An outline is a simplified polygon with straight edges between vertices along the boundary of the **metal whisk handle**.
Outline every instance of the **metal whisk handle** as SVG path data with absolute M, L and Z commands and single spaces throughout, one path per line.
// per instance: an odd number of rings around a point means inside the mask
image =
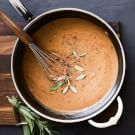
M 4 12 L 0 10 L 0 19 L 14 32 L 20 39 L 24 44 L 28 45 L 32 43 L 32 38 L 26 33 L 22 30 L 21 29 L 21 28 L 14 23 Z

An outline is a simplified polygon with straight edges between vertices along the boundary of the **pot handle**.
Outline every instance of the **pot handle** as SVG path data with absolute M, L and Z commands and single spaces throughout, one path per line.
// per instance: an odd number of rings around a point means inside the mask
M 117 99 L 118 105 L 118 109 L 115 116 L 110 118 L 108 122 L 102 123 L 98 123 L 92 120 L 93 119 L 88 120 L 88 123 L 93 126 L 97 128 L 106 128 L 112 126 L 117 125 L 118 122 L 122 114 L 123 110 L 123 104 L 122 100 L 120 96 L 118 96 Z
M 9 0 L 10 4 L 16 9 L 21 16 L 23 16 L 26 21 L 29 22 L 34 18 L 33 16 L 23 4 L 22 4 L 20 0 Z

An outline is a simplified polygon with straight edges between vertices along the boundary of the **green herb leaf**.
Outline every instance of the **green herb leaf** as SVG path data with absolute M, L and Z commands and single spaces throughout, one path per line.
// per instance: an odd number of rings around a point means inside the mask
M 77 82 L 79 80 L 83 80 L 86 76 L 86 74 L 82 74 L 80 75 L 76 78 Z
M 84 74 L 79 75 L 76 79 L 77 81 L 80 80 L 84 79 L 86 76 L 90 75 L 91 79 L 92 78 L 95 76 L 95 72 L 91 73 L 93 72 L 89 72 Z
M 32 116 L 37 119 L 40 119 L 40 116 L 36 114 L 36 113 L 31 111 Z
M 69 88 L 69 86 L 67 85 L 62 92 L 63 94 L 67 93 L 67 92 Z
M 24 135 L 38 135 L 36 134 L 44 135 L 53 135 L 54 130 L 53 132 L 52 127 L 48 122 L 49 121 L 44 121 L 40 120 L 40 116 L 39 116 L 33 112 L 26 106 L 22 103 L 23 102 L 18 101 L 16 97 L 7 97 L 9 101 L 13 106 L 13 109 L 14 107 L 17 113 L 18 111 L 18 114 L 22 116 L 22 119 L 23 117 L 25 121 L 21 123 L 16 124 L 18 125 L 18 126 L 23 124 L 23 127 Z M 40 133 L 41 130 L 41 134 Z M 24 125 L 25 124 L 27 125 Z
M 74 67 L 77 71 L 81 71 L 81 72 L 85 70 L 80 66 L 76 65 Z
M 83 57 L 88 54 L 85 52 L 81 54 L 80 53 L 79 57 Z
M 22 109 L 24 108 L 20 108 L 19 110 L 20 112 L 23 116 L 27 116 L 29 118 L 33 120 L 35 120 L 35 118 L 29 113 L 31 112 L 27 112 L 29 111 Z
M 8 96 L 6 96 L 9 102 L 14 106 L 16 106 L 17 102 L 17 100 L 15 96 L 11 96 L 13 97 L 11 98 Z
M 31 133 L 28 125 L 23 125 L 23 131 L 24 135 L 31 135 Z
M 34 126 L 34 122 L 30 119 L 25 116 L 24 117 L 29 126 L 31 132 L 33 132 Z
M 78 55 L 76 51 L 73 51 L 72 53 L 77 59 L 78 57 Z
M 52 135 L 52 132 L 48 129 L 49 128 L 44 126 L 45 131 L 49 134 L 47 135 Z
M 71 88 L 72 92 L 77 93 L 77 89 L 74 87 L 70 85 L 70 90 Z
M 24 106 L 21 106 L 21 110 L 22 109 L 30 113 L 31 113 L 31 111 L 28 107 Z
M 64 83 L 65 82 L 59 82 L 50 89 L 53 91 L 55 91 L 61 87 Z

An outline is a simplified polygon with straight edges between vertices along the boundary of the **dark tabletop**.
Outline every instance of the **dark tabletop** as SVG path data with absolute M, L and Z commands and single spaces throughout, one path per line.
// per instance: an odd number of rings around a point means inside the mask
M 134 106 L 135 100 L 135 67 L 135 25 L 135 0 L 22 0 L 22 1 L 29 9 L 32 13 L 36 16 L 42 13 L 51 9 L 62 7 L 74 7 L 83 9 L 94 12 L 95 13 L 100 16 L 106 20 L 112 20 L 116 21 L 117 20 L 121 22 L 121 27 L 122 41 L 126 56 L 126 59 L 127 67 L 125 80 L 120 94 L 122 97 L 124 104 L 124 112 L 121 119 L 120 120 L 119 124 L 116 126 L 105 129 L 100 129 L 92 128 L 94 127 L 88 125 L 87 122 L 83 122 L 78 124 L 66 125 L 61 125 L 59 129 L 62 134 L 63 135 L 92 135 L 90 134 L 99 135 L 135 135 L 135 104 Z M 0 9 L 2 9 L 6 11 L 8 15 L 12 17 L 14 20 L 19 21 L 24 21 L 12 7 L 9 3 L 8 0 L 0 0 Z M 22 131 L 21 128 L 13 126 L 0 126 L 0 135 L 22 135 Z

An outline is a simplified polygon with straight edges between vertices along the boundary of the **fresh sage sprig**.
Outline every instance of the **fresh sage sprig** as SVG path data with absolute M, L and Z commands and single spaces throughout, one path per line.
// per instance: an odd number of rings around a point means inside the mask
M 64 94 L 67 93 L 68 89 L 69 89 L 69 85 L 67 83 L 67 86 L 63 89 L 62 93 Z
M 19 114 L 23 119 L 26 122 L 23 122 L 16 125 L 22 125 L 23 127 L 23 129 L 24 135 L 54 135 L 55 133 L 55 131 L 51 128 L 54 127 L 47 122 L 49 121 L 45 121 L 41 120 L 40 116 L 35 113 L 32 111 L 26 106 L 15 97 L 13 96 L 11 97 L 7 97 L 9 102 L 11 103 L 15 111 L 15 113 Z
M 85 52 L 81 54 L 80 53 L 79 57 L 83 57 L 87 55 L 87 53 Z
M 78 52 L 74 51 L 71 53 L 77 58 L 79 58 L 77 53 Z
M 55 91 L 62 87 L 67 81 L 69 77 L 70 76 L 64 75 L 66 76 L 61 76 L 56 79 L 55 84 L 51 89 L 51 91 Z
M 77 77 L 76 80 L 77 81 L 85 79 L 86 76 L 91 75 L 91 77 L 94 77 L 95 75 L 94 71 L 93 73 L 91 72 L 88 73 L 82 74 Z
M 68 83 L 66 87 L 64 88 L 62 92 L 63 94 L 67 93 L 70 88 L 73 93 L 77 93 L 77 89 L 71 85 L 70 80 L 68 78 Z
M 57 84 L 52 87 L 51 90 L 51 91 L 55 91 L 59 89 L 64 83 L 65 82 L 57 82 Z
M 77 93 L 77 89 L 70 84 L 70 88 L 73 93 Z
M 51 91 L 56 91 L 62 87 L 62 86 L 66 84 L 66 85 L 62 91 L 63 94 L 66 94 L 67 93 L 69 89 L 74 93 L 77 93 L 77 89 L 71 85 L 69 78 L 71 77 L 71 73 L 70 75 L 68 70 L 68 76 L 67 73 L 65 77 L 65 75 L 63 76 L 61 76 L 57 78 L 55 78 L 54 82 L 55 80 L 55 84 L 54 85 L 51 89 Z M 80 54 L 78 54 L 75 50 L 74 52 L 73 50 L 72 55 L 74 55 L 75 58 L 78 59 L 81 57 L 83 57 L 88 54 L 85 52 L 84 52 Z M 81 72 L 79 73 L 84 72 L 84 68 L 74 62 L 73 67 L 75 70 Z M 87 74 L 82 74 L 75 79 L 77 80 L 81 80 L 85 78 Z
M 72 53 L 76 58 L 83 57 L 86 55 L 88 54 L 85 52 L 84 52 L 79 55 L 78 54 L 76 51 L 73 51 Z
M 78 65 L 74 65 L 74 67 L 76 70 L 81 72 L 85 70 L 82 68 L 82 67 Z
M 86 77 L 86 74 L 83 74 L 79 75 L 76 79 L 77 81 L 82 80 Z

